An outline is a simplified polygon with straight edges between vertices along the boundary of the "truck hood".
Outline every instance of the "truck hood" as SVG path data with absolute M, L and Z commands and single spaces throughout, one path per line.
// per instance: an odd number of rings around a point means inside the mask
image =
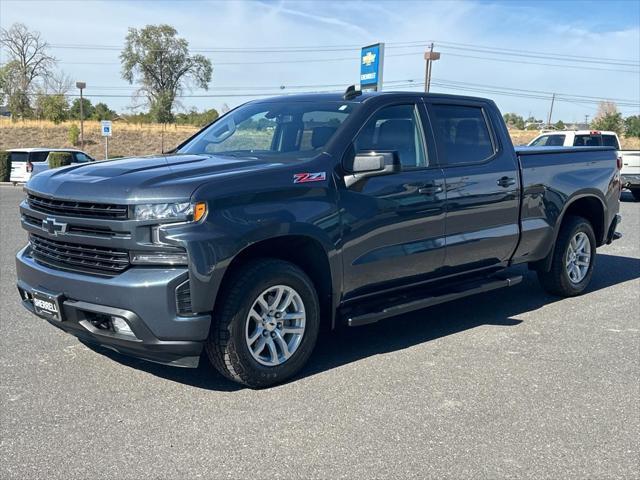
M 250 173 L 255 174 L 262 171 L 282 167 L 283 163 L 251 158 L 238 158 L 222 156 L 183 154 L 175 154 L 102 161 L 49 170 L 36 175 L 27 183 L 26 188 L 29 192 L 39 193 L 51 197 L 85 201 L 89 198 L 98 203 L 127 203 L 183 201 L 190 198 L 196 188 L 217 178 L 224 179 Z

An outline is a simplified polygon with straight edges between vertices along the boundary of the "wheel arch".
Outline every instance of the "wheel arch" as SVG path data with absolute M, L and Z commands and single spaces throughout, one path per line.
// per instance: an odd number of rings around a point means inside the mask
M 224 287 L 225 283 L 240 267 L 248 262 L 261 258 L 274 258 L 290 262 L 301 268 L 310 278 L 316 289 L 320 304 L 321 328 L 326 327 L 333 329 L 335 325 L 335 290 L 338 277 L 337 266 L 331 266 L 330 253 L 320 240 L 309 235 L 296 233 L 267 238 L 254 242 L 246 246 L 235 255 L 227 266 L 222 277 L 220 285 Z M 214 304 L 214 310 L 220 299 L 221 287 Z
M 555 250 L 558 237 L 561 228 L 566 218 L 573 216 L 579 216 L 584 218 L 590 222 L 593 228 L 596 241 L 596 247 L 602 246 L 605 242 L 606 228 L 606 211 L 604 201 L 597 195 L 593 193 L 584 193 L 573 196 L 567 203 L 559 216 L 554 230 L 553 243 L 547 256 L 539 262 L 536 262 L 535 268 L 545 271 L 549 271 Z

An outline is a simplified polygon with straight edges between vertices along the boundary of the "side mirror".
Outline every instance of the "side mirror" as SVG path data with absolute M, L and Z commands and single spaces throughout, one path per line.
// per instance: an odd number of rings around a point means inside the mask
M 396 151 L 387 151 L 383 152 L 371 151 L 357 152 L 350 163 L 344 166 L 349 173 L 345 176 L 345 182 L 348 187 L 367 177 L 393 174 L 401 171 L 402 167 L 398 155 Z

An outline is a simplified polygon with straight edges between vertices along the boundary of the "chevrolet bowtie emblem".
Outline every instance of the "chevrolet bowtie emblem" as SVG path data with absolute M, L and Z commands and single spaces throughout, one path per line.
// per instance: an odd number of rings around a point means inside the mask
M 375 61 L 376 56 L 377 55 L 369 51 L 366 55 L 362 56 L 362 64 L 369 66 Z
M 54 218 L 47 218 L 42 221 L 42 229 L 50 234 L 56 235 L 61 234 L 65 234 L 67 231 L 68 224 L 66 223 L 57 222 Z

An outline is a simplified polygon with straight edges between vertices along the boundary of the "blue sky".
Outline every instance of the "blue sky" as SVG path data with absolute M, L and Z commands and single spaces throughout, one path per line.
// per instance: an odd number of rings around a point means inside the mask
M 139 103 L 128 96 L 134 89 L 121 79 L 117 48 L 123 44 L 127 28 L 169 22 L 196 49 L 244 48 L 245 53 L 207 52 L 215 70 L 209 91 L 195 90 L 185 94 L 217 96 L 206 98 L 182 98 L 180 108 L 218 108 L 224 103 L 232 106 L 252 98 L 245 93 L 302 91 L 334 88 L 325 85 L 345 85 L 358 82 L 359 46 L 381 41 L 387 43 L 384 79 L 405 89 L 417 89 L 424 75 L 423 44 L 433 39 L 443 58 L 434 65 L 432 91 L 472 94 L 493 98 L 502 110 L 546 119 L 549 92 L 628 101 L 629 105 L 620 108 L 625 115 L 640 113 L 640 74 L 637 65 L 640 60 L 640 1 L 439 1 L 271 1 L 253 2 L 231 1 L 27 1 L 1 0 L 0 5 L 0 25 L 5 28 L 18 21 L 39 32 L 54 47 L 50 50 L 60 61 L 59 68 L 74 79 L 88 82 L 87 95 L 116 95 L 120 97 L 93 97 L 123 111 Z M 556 102 L 554 120 L 577 121 L 596 112 L 596 104 L 574 100 Z M 292 47 L 342 47 L 337 50 L 301 52 L 255 52 L 255 48 Z M 619 60 L 623 65 L 602 64 L 590 59 L 568 62 L 567 55 Z M 115 50 L 76 48 L 80 45 L 114 46 Z M 487 53 L 485 47 L 501 49 L 502 54 Z M 548 60 L 548 54 L 558 55 L 560 60 Z

